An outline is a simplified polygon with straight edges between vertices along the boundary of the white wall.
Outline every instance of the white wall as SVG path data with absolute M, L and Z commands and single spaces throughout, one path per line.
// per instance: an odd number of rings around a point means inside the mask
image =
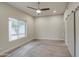
M 64 14 L 64 20 L 65 20 L 65 41 L 68 46 L 69 50 L 71 50 L 73 46 L 69 47 L 69 44 L 68 44 L 68 39 L 67 39 L 68 33 L 67 33 L 67 28 L 68 28 L 67 26 L 67 23 L 68 23 L 66 19 L 68 14 L 69 15 L 71 13 L 72 10 L 74 11 L 79 6 L 79 2 L 70 2 Z M 79 53 L 78 50 L 76 50 L 76 52 L 77 53 L 76 56 L 79 56 Z M 79 49 L 79 47 L 77 46 L 76 49 Z M 78 39 L 75 39 L 77 41 Z M 72 53 L 72 51 L 69 52 Z M 71 30 L 72 31 L 73 29 Z M 72 44 L 73 45 L 73 43 Z M 78 23 L 77 23 L 78 24 Z M 69 29 L 70 29 L 70 28 Z M 78 30 L 78 29 L 77 29 Z M 79 45 L 79 44 L 78 44 Z M 73 54 L 72 55 L 73 55 Z
M 58 16 L 54 16 L 40 17 L 35 19 L 35 39 L 46 39 L 59 40 L 63 40 L 64 38 L 64 22 L 63 15 L 56 15 Z
M 76 12 L 75 16 L 76 15 L 76 17 L 75 17 L 76 19 L 76 56 L 79 57 L 79 8 Z
M 64 14 L 64 20 L 67 16 L 68 15 L 70 14 L 72 10 L 74 10 L 79 6 L 79 2 L 70 2 L 67 7 Z
M 73 57 L 74 55 L 74 13 L 70 13 L 72 14 L 68 16 L 67 21 L 67 45 L 69 50 Z
M 34 35 L 33 33 L 34 31 L 34 27 L 33 29 L 34 25 L 34 22 L 33 17 L 28 15 L 17 9 L 4 3 L 0 3 L 0 49 L 3 49 L 1 50 L 0 51 L 0 53 L 6 50 L 14 47 L 25 42 L 27 42 L 35 38 L 32 36 Z M 27 37 L 17 40 L 10 42 L 9 41 L 9 36 L 8 27 L 8 23 L 9 19 L 7 18 L 12 17 L 19 19 L 22 19 L 27 21 L 27 30 L 28 34 L 27 32 Z

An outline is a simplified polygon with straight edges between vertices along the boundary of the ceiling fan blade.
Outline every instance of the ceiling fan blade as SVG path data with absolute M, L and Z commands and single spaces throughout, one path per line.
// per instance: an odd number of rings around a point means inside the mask
M 51 10 L 48 8 L 44 8 L 39 10 L 45 11 L 46 10 Z
M 26 7 L 34 10 L 38 10 L 36 8 L 30 7 Z

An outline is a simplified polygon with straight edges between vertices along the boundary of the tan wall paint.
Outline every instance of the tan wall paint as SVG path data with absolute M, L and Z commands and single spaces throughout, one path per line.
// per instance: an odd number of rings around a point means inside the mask
M 33 35 L 34 30 L 33 25 L 34 27 L 34 21 L 33 17 L 30 16 L 15 8 L 4 3 L 0 3 L 0 48 L 3 50 L 0 50 L 0 52 L 2 52 L 12 47 L 16 47 L 15 46 L 24 42 L 27 42 L 33 39 L 34 38 Z M 8 19 L 9 17 L 13 17 L 18 19 L 22 19 L 27 21 L 27 31 L 28 29 L 27 37 L 17 40 L 10 42 L 9 41 L 8 25 Z

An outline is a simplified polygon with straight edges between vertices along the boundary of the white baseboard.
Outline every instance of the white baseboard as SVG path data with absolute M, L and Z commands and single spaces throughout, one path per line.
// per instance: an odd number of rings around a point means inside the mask
M 46 40 L 63 40 L 65 39 L 59 38 L 36 38 L 34 39 Z
M 0 56 L 5 56 L 7 53 L 12 51 L 20 47 L 25 44 L 29 43 L 29 42 L 33 40 L 28 40 L 30 41 L 24 42 L 22 43 L 10 48 L 5 50 L 4 52 L 3 50 L 0 54 Z

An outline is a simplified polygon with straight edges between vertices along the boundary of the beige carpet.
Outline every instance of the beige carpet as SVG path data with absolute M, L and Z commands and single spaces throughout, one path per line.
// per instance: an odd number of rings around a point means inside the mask
M 35 40 L 31 42 L 13 51 L 6 56 L 9 57 L 71 57 L 71 56 L 66 45 L 65 45 L 64 41 L 60 41 L 50 40 Z

